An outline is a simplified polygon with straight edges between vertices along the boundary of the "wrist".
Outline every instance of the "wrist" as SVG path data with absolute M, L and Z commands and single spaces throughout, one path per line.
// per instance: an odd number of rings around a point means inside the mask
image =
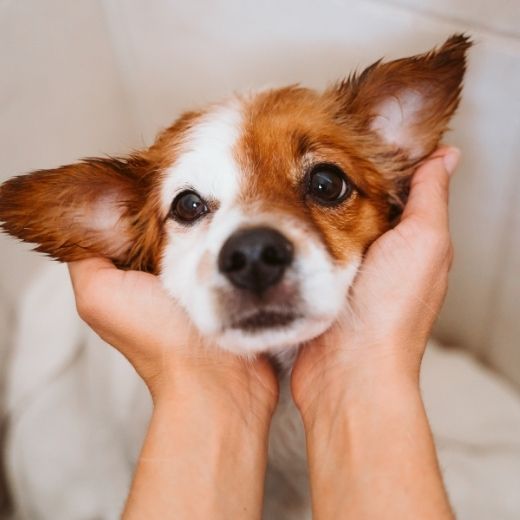
M 302 415 L 306 435 L 308 460 L 310 471 L 321 485 L 327 486 L 333 474 L 345 481 L 353 479 L 352 472 L 368 463 L 377 468 L 379 463 L 377 459 L 380 449 L 387 450 L 387 445 L 395 442 L 395 436 L 401 436 L 400 429 L 405 431 L 420 417 L 425 418 L 423 403 L 418 385 L 406 379 L 400 380 L 392 378 L 370 379 L 360 384 L 352 385 L 342 394 L 326 402 L 322 401 Z
M 367 396 L 379 388 L 392 387 L 397 389 L 403 387 L 418 389 L 421 358 L 424 345 L 418 343 L 411 345 L 406 342 L 388 338 L 368 338 L 350 337 L 347 342 L 337 333 L 331 337 L 326 336 L 319 342 L 304 347 L 296 361 L 291 382 L 294 400 L 304 420 L 315 413 L 321 413 L 335 407 L 338 402 Z
M 182 421 L 189 417 L 194 423 L 199 422 L 203 428 L 208 428 L 216 434 L 220 434 L 220 427 L 225 432 L 231 430 L 241 431 L 245 429 L 257 437 L 262 436 L 267 437 L 275 407 L 258 396 L 248 395 L 244 392 L 238 396 L 233 392 L 226 389 L 216 388 L 207 382 L 191 381 L 185 381 L 164 385 L 153 396 L 154 415 L 159 415 L 169 421 Z
M 180 359 L 168 364 L 153 378 L 149 378 L 146 382 L 151 394 L 154 408 L 178 410 L 179 407 L 189 412 L 190 410 L 210 413 L 214 416 L 228 419 L 239 418 L 251 429 L 258 427 L 262 429 L 268 428 L 278 400 L 278 386 L 274 373 L 270 379 L 271 373 L 259 373 L 260 366 L 248 366 L 247 372 L 234 358 L 231 364 L 221 360 L 201 360 L 197 358 L 181 365 Z
M 339 421 L 354 421 L 359 414 L 363 414 L 373 410 L 379 413 L 401 407 L 411 403 L 422 403 L 419 384 L 418 372 L 406 369 L 395 363 L 372 363 L 364 359 L 363 363 L 356 363 L 347 370 L 343 369 L 330 377 L 327 385 L 319 386 L 322 390 L 304 399 L 302 403 L 298 405 L 306 431 L 311 431 L 317 428 L 331 428 L 332 424 Z
M 253 405 L 247 406 L 245 402 L 232 400 L 226 393 L 211 393 L 201 389 L 197 386 L 189 391 L 185 388 L 181 391 L 175 390 L 161 392 L 153 401 L 153 415 L 161 417 L 170 422 L 186 420 L 190 417 L 192 424 L 199 423 L 206 428 L 212 428 L 217 435 L 221 429 L 227 432 L 231 428 L 241 431 L 245 430 L 258 435 L 267 434 L 269 429 L 273 413 L 267 406 Z
M 138 467 L 124 518 L 166 518 L 165 511 L 171 518 L 244 518 L 259 519 L 263 494 L 263 486 L 267 457 L 268 428 L 252 429 L 236 414 L 224 412 L 210 405 L 199 407 L 200 402 L 191 400 L 182 402 L 162 400 L 156 403 L 146 440 L 138 462 Z M 221 490 L 234 490 L 230 494 Z
M 304 419 L 312 494 L 314 518 L 332 518 L 338 509 L 355 518 L 417 518 L 417 511 L 423 510 L 425 518 L 452 518 L 438 465 L 433 440 L 418 385 L 413 381 L 405 379 L 397 380 L 393 379 L 357 386 L 334 405 L 320 410 Z M 399 501 L 395 500 L 396 482 L 407 491 L 406 497 Z M 373 501 L 373 489 L 378 489 L 378 501 Z M 424 497 L 430 501 L 425 503 Z
M 232 407 L 224 407 L 191 399 L 182 403 L 174 401 L 161 401 L 155 404 L 151 422 L 159 428 L 164 436 L 170 439 L 168 444 L 177 451 L 180 445 L 189 445 L 193 447 L 193 453 L 200 453 L 204 451 L 209 458 L 203 457 L 209 463 L 212 457 L 219 458 L 221 453 L 228 451 L 236 453 L 242 451 L 243 461 L 255 459 L 267 450 L 268 436 L 270 424 L 270 418 L 253 422 Z M 158 445 L 158 449 L 163 450 L 166 446 Z M 218 470 L 218 465 L 213 469 Z

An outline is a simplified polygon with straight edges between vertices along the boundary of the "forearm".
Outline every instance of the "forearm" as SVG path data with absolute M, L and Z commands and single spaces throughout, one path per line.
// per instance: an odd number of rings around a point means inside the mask
M 304 417 L 306 427 L 313 506 L 313 518 L 325 520 L 330 518 L 383 519 L 387 518 L 436 520 L 453 518 L 438 466 L 434 444 L 417 383 L 393 377 L 366 377 L 361 384 L 352 384 L 344 395 L 338 397 L 333 405 L 320 407 L 312 416 Z
M 156 406 L 139 461 L 124 515 L 127 520 L 154 519 L 163 520 L 170 519 L 259 519 L 261 515 L 264 477 L 266 464 L 268 427 L 270 418 L 266 418 L 264 427 L 253 427 L 236 413 L 204 405 L 202 413 L 190 403 L 166 403 Z

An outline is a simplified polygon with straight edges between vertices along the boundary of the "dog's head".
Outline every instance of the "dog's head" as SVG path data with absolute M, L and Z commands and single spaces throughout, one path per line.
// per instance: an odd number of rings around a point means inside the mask
M 409 177 L 418 163 L 435 149 L 459 100 L 469 40 L 463 36 L 454 36 L 438 49 L 423 55 L 374 65 L 320 93 L 296 86 L 239 96 L 199 111 L 185 114 L 148 148 L 123 159 L 92 159 L 53 170 L 40 171 L 12 179 L 0 187 L 0 220 L 6 232 L 37 245 L 37 249 L 65 262 L 96 255 L 110 257 L 119 267 L 145 270 L 159 274 L 167 290 L 185 309 L 202 334 L 216 340 L 222 347 L 238 352 L 276 351 L 312 338 L 326 330 L 338 315 L 366 248 L 394 222 L 406 197 Z

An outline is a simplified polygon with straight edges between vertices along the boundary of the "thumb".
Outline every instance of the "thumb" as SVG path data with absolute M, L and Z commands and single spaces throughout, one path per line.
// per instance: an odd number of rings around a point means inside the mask
M 436 151 L 420 166 L 412 177 L 409 198 L 402 215 L 402 221 L 413 216 L 433 225 L 447 225 L 448 217 L 448 198 L 450 177 L 460 160 L 460 152 L 457 148 L 447 147 Z
M 102 257 L 94 257 L 67 263 L 73 287 L 75 291 L 79 291 L 84 288 L 95 275 L 101 271 L 107 270 L 112 270 L 117 271 L 117 269 L 111 261 Z

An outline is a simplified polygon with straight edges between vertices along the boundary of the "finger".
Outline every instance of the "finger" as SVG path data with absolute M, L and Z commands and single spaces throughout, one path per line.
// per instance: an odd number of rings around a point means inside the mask
M 411 217 L 418 218 L 429 224 L 445 226 L 448 221 L 448 202 L 450 175 L 454 170 L 460 157 L 460 151 L 455 148 L 445 148 L 438 150 L 424 163 L 418 169 L 412 178 L 409 198 L 404 210 L 402 218 L 404 220 Z
M 103 270 L 109 269 L 112 270 L 117 270 L 117 269 L 110 260 L 102 257 L 95 257 L 68 263 L 69 272 L 75 292 L 86 285 L 86 283 L 94 277 L 98 273 Z
M 441 145 L 427 157 L 421 161 L 420 165 L 425 163 L 432 159 L 439 158 L 443 158 L 449 154 L 453 151 L 458 158 L 460 155 L 460 150 L 455 147 L 450 146 L 446 145 Z M 454 167 L 447 168 L 451 174 L 457 165 L 452 166 Z

